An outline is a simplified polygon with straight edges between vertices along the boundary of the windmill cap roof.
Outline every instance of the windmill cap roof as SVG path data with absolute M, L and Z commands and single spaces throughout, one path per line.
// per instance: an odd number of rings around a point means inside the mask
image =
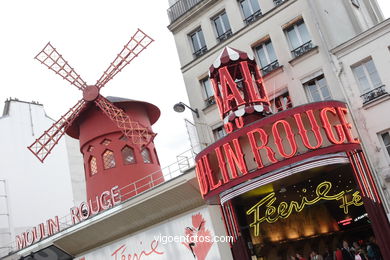
M 129 99 L 120 97 L 108 96 L 107 95 L 106 99 L 115 104 L 121 105 L 121 107 L 126 106 L 126 104 L 138 104 L 144 107 L 147 112 L 148 118 L 149 116 L 150 124 L 153 125 L 159 118 L 161 113 L 159 108 L 156 106 L 152 104 L 147 102 Z M 66 131 L 67 134 L 74 138 L 78 139 L 79 135 L 78 120 L 76 117 L 76 120 L 70 125 Z M 95 105 L 92 101 L 91 103 L 93 107 Z M 84 110 L 78 117 L 85 112 Z M 89 108 L 85 109 L 88 110 Z

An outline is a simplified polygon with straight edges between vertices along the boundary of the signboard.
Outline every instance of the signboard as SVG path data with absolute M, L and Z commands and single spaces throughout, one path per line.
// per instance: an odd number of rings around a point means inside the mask
M 206 198 L 219 194 L 223 191 L 247 180 L 269 172 L 273 170 L 316 155 L 351 150 L 359 147 L 359 141 L 354 136 L 346 107 L 344 103 L 336 101 L 326 101 L 313 103 L 296 107 L 262 119 L 248 125 L 240 127 L 235 131 L 211 145 L 198 154 L 196 158 L 196 172 L 202 195 Z
M 215 233 L 212 226 L 209 212 L 207 208 L 202 208 L 187 214 L 168 221 L 120 240 L 104 247 L 99 248 L 74 258 L 78 260 L 97 260 L 146 259 L 156 259 L 162 260 L 183 259 L 214 260 L 221 259 L 216 243 L 211 241 Z

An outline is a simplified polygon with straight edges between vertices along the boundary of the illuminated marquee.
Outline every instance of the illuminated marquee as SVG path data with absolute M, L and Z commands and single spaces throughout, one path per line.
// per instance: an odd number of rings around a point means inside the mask
M 319 202 L 324 200 L 329 201 L 342 201 L 339 207 L 343 209 L 344 214 L 349 214 L 349 206 L 362 206 L 363 204 L 362 198 L 359 191 L 352 192 L 352 199 L 349 202 L 346 194 L 351 192 L 353 190 L 342 191 L 333 195 L 329 194 L 332 188 L 331 182 L 325 181 L 317 186 L 315 191 L 316 197 L 310 200 L 307 197 L 303 196 L 300 202 L 294 201 L 287 202 L 283 201 L 278 204 L 280 205 L 273 205 L 277 199 L 274 191 L 263 198 L 246 212 L 247 215 L 253 215 L 253 221 L 249 226 L 254 229 L 254 235 L 258 237 L 260 229 L 260 224 L 265 221 L 269 223 L 274 223 L 280 219 L 286 219 L 294 212 L 300 212 L 307 206 L 316 204 Z M 302 193 L 306 193 L 305 188 Z
M 284 111 L 269 117 L 264 118 L 234 132 L 206 148 L 196 158 L 196 172 L 203 197 L 215 194 L 249 179 L 283 166 L 308 157 L 311 151 L 311 155 L 342 151 L 358 147 L 359 143 L 352 133 L 352 127 L 348 119 L 347 110 L 344 103 L 335 101 L 313 103 Z

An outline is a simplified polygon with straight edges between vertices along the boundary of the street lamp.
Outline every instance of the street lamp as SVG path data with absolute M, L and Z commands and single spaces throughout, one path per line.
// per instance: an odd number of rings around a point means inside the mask
M 178 102 L 180 103 L 175 104 L 173 108 L 174 110 L 175 111 L 180 113 L 184 111 L 186 107 L 192 111 L 192 112 L 196 114 L 197 118 L 199 118 L 199 113 L 197 108 L 195 109 L 194 109 L 190 107 L 184 103 L 182 102 Z

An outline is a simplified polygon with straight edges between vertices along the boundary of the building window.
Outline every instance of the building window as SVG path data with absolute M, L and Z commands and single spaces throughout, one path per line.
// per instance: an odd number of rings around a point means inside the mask
M 103 153 L 103 161 L 104 169 L 107 169 L 114 168 L 116 164 L 113 151 L 107 150 Z
M 362 62 L 352 68 L 352 70 L 358 83 L 359 88 L 362 94 L 363 104 L 375 99 L 387 93 L 382 83 L 372 59 Z
M 324 75 L 321 75 L 303 84 L 306 91 L 309 101 L 314 102 L 326 100 L 330 100 L 332 98 L 331 97 Z
M 198 57 L 204 54 L 207 50 L 207 49 L 205 41 L 203 34 L 202 29 L 199 27 L 196 31 L 189 35 L 189 37 L 190 37 L 195 57 Z
M 277 112 L 279 112 L 293 107 L 289 93 L 290 92 L 287 92 L 283 94 L 278 96 L 273 100 L 274 106 L 273 106 Z
M 91 155 L 89 162 L 90 175 L 92 176 L 96 174 L 97 172 L 97 162 L 96 157 L 92 156 Z
M 314 47 L 311 41 L 309 33 L 303 20 L 301 20 L 286 29 L 285 30 L 286 34 L 292 51 L 291 51 L 294 57 L 297 57 L 302 55 L 310 50 Z
M 226 136 L 226 132 L 224 127 L 222 126 L 219 127 L 214 129 L 213 128 L 213 133 L 215 141 L 216 140 L 218 140 L 225 136 Z
M 104 139 L 101 143 L 102 145 L 107 146 L 111 143 L 111 140 L 107 139 Z
M 271 40 L 268 40 L 256 47 L 255 48 L 255 52 L 260 62 L 261 70 L 263 76 L 264 76 L 277 68 L 279 68 L 279 63 L 276 56 Z
M 122 156 L 122 157 L 124 164 L 129 165 L 127 164 L 132 164 L 136 163 L 134 152 L 134 149 L 128 146 L 126 146 L 121 150 Z
M 222 41 L 226 39 L 232 35 L 232 33 L 228 18 L 226 12 L 224 12 L 217 16 L 212 19 L 214 24 L 217 35 L 217 39 L 220 41 Z
M 209 106 L 216 103 L 215 102 L 213 87 L 212 87 L 210 79 L 207 77 L 200 81 L 200 83 L 202 87 L 205 99 L 205 103 L 206 107 Z
M 383 143 L 384 146 L 389 157 L 390 155 L 390 136 L 389 132 L 384 132 L 386 133 L 382 133 L 381 136 Z
M 260 8 L 258 1 L 259 0 L 243 0 L 239 2 L 244 16 L 244 21 L 247 25 L 248 24 L 258 19 L 261 15 L 262 14 Z
M 148 163 L 148 164 L 152 163 L 150 152 L 148 148 L 143 148 L 141 151 L 141 153 L 143 160 L 144 163 Z

